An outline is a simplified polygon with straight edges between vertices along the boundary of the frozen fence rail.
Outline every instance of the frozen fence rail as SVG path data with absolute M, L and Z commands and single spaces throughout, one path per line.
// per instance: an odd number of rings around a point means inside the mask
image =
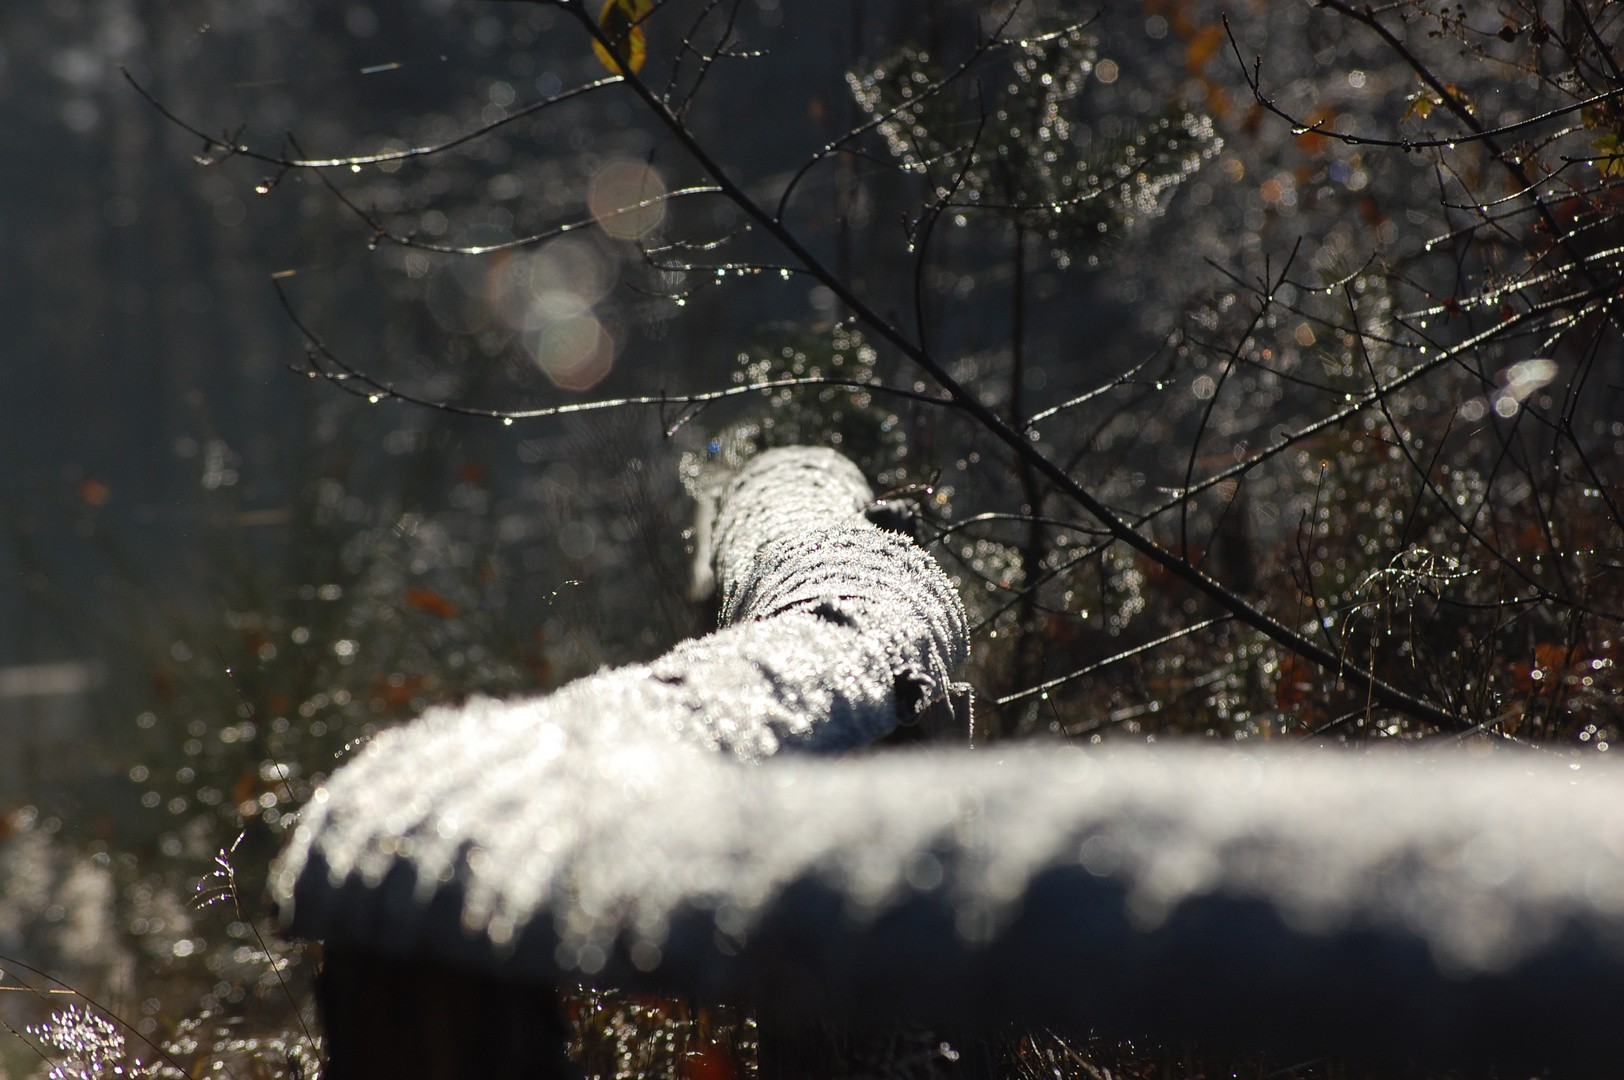
M 293 932 L 326 940 L 333 955 L 420 958 L 539 988 L 576 980 L 750 1000 L 768 1016 L 900 1016 L 959 1023 L 1009 1019 L 1254 1045 L 1539 1061 L 1600 1061 L 1614 1043 L 1605 1021 L 1575 1011 L 1574 1002 L 1624 1001 L 1624 775 L 1554 755 L 1250 753 L 1171 747 L 1096 752 L 1036 747 L 896 752 L 834 759 L 815 753 L 860 747 L 944 696 L 965 648 L 964 616 L 948 581 L 911 541 L 866 522 L 872 495 L 852 465 L 831 452 L 800 449 L 764 454 L 730 483 L 715 518 L 715 560 L 728 626 L 653 663 L 597 674 L 542 700 L 439 710 L 373 741 L 307 807 L 272 881 Z M 359 1076 L 360 1036 L 332 1031 L 335 1072 Z

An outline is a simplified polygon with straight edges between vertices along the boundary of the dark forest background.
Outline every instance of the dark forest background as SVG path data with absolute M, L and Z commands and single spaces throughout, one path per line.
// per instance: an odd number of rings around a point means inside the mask
M 781 219 L 833 276 L 808 275 L 730 200 L 702 192 L 615 214 L 638 194 L 709 181 L 635 97 L 615 86 L 526 110 L 610 73 L 568 11 L 547 4 L 296 0 L 41 0 L 0 10 L 0 526 L 0 951 L 89 995 L 177 1058 L 297 1072 L 308 1042 L 286 994 L 304 995 L 300 949 L 264 936 L 259 884 L 298 803 L 355 741 L 439 702 L 541 691 L 602 666 L 648 658 L 713 624 L 715 610 L 693 584 L 693 497 L 756 448 L 801 440 L 851 452 L 958 580 L 975 627 L 978 738 L 1402 741 L 1481 738 L 1604 754 L 1616 737 L 1623 367 L 1618 338 L 1620 4 L 1397 5 L 1378 18 L 1344 4 L 914 0 L 743 0 L 694 39 L 724 49 L 682 115 L 692 135 L 764 206 L 796 189 Z M 1396 688 L 1391 701 L 1242 621 L 1168 567 L 1133 554 L 962 409 L 940 407 L 936 383 L 836 295 L 835 283 L 925 348 L 955 380 L 1147 535 L 1296 634 Z M 834 376 L 900 393 L 818 385 L 550 416 L 522 415 L 559 406 Z M 647 23 L 647 79 L 659 86 L 702 4 L 672 4 Z M 484 132 L 425 158 L 284 169 L 275 160 L 386 154 Z M 63 1003 L 20 990 L 0 1002 L 19 1031 Z M 584 226 L 544 243 L 464 257 L 438 248 L 501 246 L 573 221 Z M 44 1068 L 23 1036 L 0 1045 L 4 1069 Z M 587 1043 L 656 1023 L 610 1009 Z M 797 180 L 811 152 L 869 124 Z M 8 988 L 43 979 L 3 959 Z M 451 409 L 392 401 L 383 386 Z

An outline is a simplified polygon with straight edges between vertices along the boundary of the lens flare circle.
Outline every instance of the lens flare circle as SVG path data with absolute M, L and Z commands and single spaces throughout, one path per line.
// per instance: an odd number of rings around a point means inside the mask
M 646 163 L 622 160 L 611 162 L 598 172 L 592 181 L 589 197 L 589 207 L 600 228 L 611 237 L 630 240 L 641 238 L 656 229 L 664 220 L 666 187 L 658 172 Z

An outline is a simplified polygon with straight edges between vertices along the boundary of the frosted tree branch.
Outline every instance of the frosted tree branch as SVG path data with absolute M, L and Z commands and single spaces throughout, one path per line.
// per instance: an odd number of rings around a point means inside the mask
M 309 804 L 271 881 L 291 931 L 352 950 L 404 954 L 545 983 L 576 981 L 749 999 L 766 1014 L 1028 1022 L 1311 1050 L 1586 1060 L 1609 1052 L 1608 1028 L 1570 1005 L 1624 994 L 1624 773 L 1552 754 L 1447 751 L 1353 755 L 1304 748 L 1249 754 L 1191 747 L 941 749 L 843 757 L 797 752 L 854 750 L 886 732 L 911 710 L 943 693 L 964 649 L 964 615 L 946 578 L 909 540 L 870 525 L 861 513 L 873 497 L 853 466 L 830 451 L 795 449 L 766 453 L 720 487 L 712 537 L 727 626 L 650 664 L 599 673 L 540 700 L 440 709 L 372 741 Z

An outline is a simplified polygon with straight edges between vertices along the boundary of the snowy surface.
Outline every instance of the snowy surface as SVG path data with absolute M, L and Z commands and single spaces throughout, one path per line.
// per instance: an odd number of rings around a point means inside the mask
M 287 863 L 277 887 L 298 899 L 294 931 L 354 946 L 422 954 L 545 980 L 585 978 L 718 996 L 745 994 L 788 1010 L 1023 1018 L 1230 1038 L 1280 1035 L 1492 1048 L 1499 1037 L 1554 1028 L 1568 1052 L 1599 1031 L 1572 1003 L 1621 999 L 1624 983 L 1624 774 L 1551 756 L 1261 753 L 1169 746 L 1108 750 L 900 751 L 843 758 L 785 754 L 749 768 L 686 741 L 621 738 L 612 719 L 631 698 L 593 715 L 568 708 L 568 691 L 553 706 L 486 703 L 433 714 L 339 774 L 299 840 L 322 839 L 309 862 Z M 1520 1023 L 1482 1033 L 1510 1012 Z
M 375 886 L 398 857 L 410 860 L 424 901 L 442 881 L 461 880 L 467 891 L 465 923 L 506 944 L 516 928 L 540 914 L 558 931 L 557 968 L 595 973 L 618 938 L 658 946 L 672 914 L 685 906 L 716 912 L 717 926 L 747 941 L 751 924 L 795 882 L 813 879 L 838 891 L 852 920 L 871 921 L 915 892 L 942 892 L 955 912 L 955 933 L 970 947 L 991 939 L 1018 913 L 1028 884 L 1043 871 L 1069 865 L 1120 883 L 1127 922 L 1152 931 L 1185 899 L 1214 892 L 1267 899 L 1293 930 L 1311 934 L 1375 925 L 1418 936 L 1451 972 L 1500 971 L 1538 950 L 1571 920 L 1624 927 L 1624 777 L 1612 768 L 1575 771 L 1558 758 L 1257 753 L 1174 747 L 1097 751 L 1030 748 L 1001 754 L 944 751 L 874 755 L 845 760 L 785 758 L 751 770 L 688 745 L 627 738 L 611 718 L 639 706 L 636 692 L 603 701 L 604 712 L 588 716 L 567 707 L 579 698 L 569 692 L 522 707 L 489 702 L 434 713 L 342 771 L 302 830 L 318 829 L 330 886 L 353 874 Z
M 717 520 L 718 572 L 732 625 L 650 664 L 596 675 L 540 700 L 441 709 L 379 737 L 318 792 L 272 880 L 293 932 L 367 948 L 426 954 L 541 979 L 582 978 L 769 999 L 788 1009 L 860 1008 L 936 1014 L 1039 1015 L 1085 1023 L 1138 1023 L 1200 993 L 1176 1031 L 1340 1028 L 1441 1038 L 1482 1027 L 1503 1009 L 1579 1026 L 1566 1002 L 1624 991 L 1624 773 L 1601 761 L 1538 753 L 1242 751 L 1192 746 L 901 751 L 842 756 L 779 752 L 857 747 L 895 724 L 899 680 L 936 693 L 963 651 L 963 614 L 940 572 L 907 541 L 859 522 L 867 493 L 822 451 L 770 454 L 737 478 Z M 817 510 L 778 505 L 797 471 L 814 473 Z M 1262 991 L 1280 999 L 1262 1012 L 1247 1002 Z M 738 509 L 758 494 L 771 509 Z

